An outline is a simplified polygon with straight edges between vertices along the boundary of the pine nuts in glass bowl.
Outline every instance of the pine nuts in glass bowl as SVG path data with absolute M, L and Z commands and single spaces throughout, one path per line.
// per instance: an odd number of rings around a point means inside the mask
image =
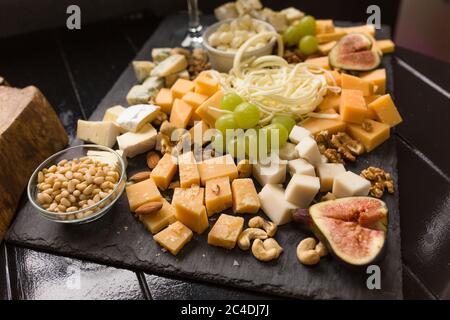
M 86 144 L 74 146 L 61 151 L 47 158 L 34 172 L 29 181 L 27 189 L 28 197 L 31 203 L 43 217 L 49 220 L 61 223 L 86 223 L 96 220 L 106 214 L 123 192 L 126 181 L 126 173 L 124 161 L 120 155 L 113 150 L 103 146 Z

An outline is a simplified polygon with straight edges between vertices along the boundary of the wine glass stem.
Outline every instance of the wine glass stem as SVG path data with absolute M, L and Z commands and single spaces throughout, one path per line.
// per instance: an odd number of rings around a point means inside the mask
M 200 24 L 199 18 L 198 1 L 196 0 L 187 0 L 188 5 L 189 21 L 189 33 L 194 36 L 197 36 L 202 27 Z

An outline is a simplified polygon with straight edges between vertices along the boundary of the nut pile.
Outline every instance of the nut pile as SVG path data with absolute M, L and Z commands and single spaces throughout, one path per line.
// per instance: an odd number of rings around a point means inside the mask
M 353 162 L 356 161 L 356 156 L 363 154 L 365 151 L 363 144 L 358 141 L 351 138 L 347 133 L 343 132 L 339 132 L 335 134 L 331 135 L 327 130 L 319 132 L 320 133 L 316 134 L 315 139 L 318 145 L 320 152 L 327 157 L 328 160 L 333 163 L 344 163 L 344 159 L 345 160 Z
M 383 169 L 371 166 L 366 169 L 362 171 L 360 175 L 364 178 L 370 181 L 371 183 L 370 195 L 377 198 L 381 198 L 383 195 L 385 190 L 391 194 L 395 193 L 394 192 L 394 185 L 393 180 L 390 174 L 384 171 Z
M 60 213 L 71 213 L 94 205 L 110 194 L 114 189 L 119 180 L 120 176 L 118 169 L 108 164 L 89 157 L 83 157 L 70 160 L 63 159 L 57 164 L 44 169 L 38 173 L 37 194 L 37 202 L 45 209 L 51 212 Z M 106 201 L 97 207 L 82 213 L 77 213 L 76 218 L 81 218 L 92 214 L 107 205 L 108 201 Z

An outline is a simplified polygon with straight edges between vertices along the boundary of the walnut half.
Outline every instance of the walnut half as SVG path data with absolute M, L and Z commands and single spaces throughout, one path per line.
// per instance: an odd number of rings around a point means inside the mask
M 362 171 L 360 175 L 364 178 L 370 181 L 371 183 L 370 195 L 377 198 L 381 198 L 383 195 L 386 189 L 388 193 L 393 194 L 394 192 L 394 183 L 392 178 L 390 174 L 380 168 L 371 166 L 366 169 Z

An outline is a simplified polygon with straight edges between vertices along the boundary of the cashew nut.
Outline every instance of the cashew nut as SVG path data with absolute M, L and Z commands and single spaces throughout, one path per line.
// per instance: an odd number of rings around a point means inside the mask
M 316 240 L 311 237 L 303 239 L 298 245 L 296 252 L 298 258 L 300 262 L 306 265 L 314 265 L 319 262 L 321 257 L 325 256 L 327 254 L 327 250 L 325 246 L 320 242 L 316 244 Z
M 243 250 L 247 250 L 250 248 L 251 242 L 252 240 L 257 239 L 267 239 L 267 235 L 266 232 L 260 229 L 256 228 L 248 228 L 242 232 L 239 236 L 238 240 L 238 244 L 239 248 Z
M 269 237 L 273 237 L 275 234 L 277 230 L 277 225 L 270 221 L 266 220 L 260 216 L 256 216 L 249 220 L 249 224 L 248 222 L 249 227 L 254 228 L 260 228 L 264 229 Z
M 263 261 L 270 261 L 279 257 L 279 255 L 283 252 L 283 248 L 278 244 L 276 240 L 272 238 L 269 238 L 263 241 L 259 239 L 254 240 L 252 247 L 252 252 L 256 259 Z

